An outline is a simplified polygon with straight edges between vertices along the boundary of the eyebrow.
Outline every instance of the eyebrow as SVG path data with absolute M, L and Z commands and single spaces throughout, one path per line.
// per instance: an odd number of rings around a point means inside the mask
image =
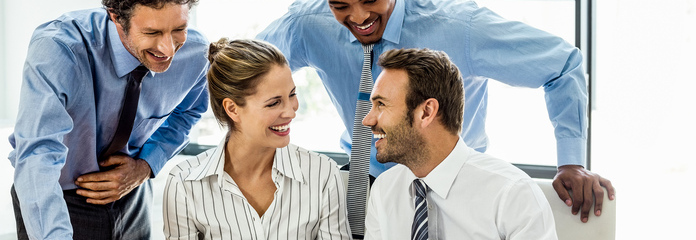
M 384 100 L 385 100 L 385 98 L 379 95 L 375 95 L 377 96 L 373 96 L 371 99 L 371 101 Z
M 347 6 L 347 3 L 339 1 L 329 1 L 329 4 L 333 5 L 336 4 L 346 4 Z
M 163 31 L 161 29 L 157 29 L 149 27 L 145 27 L 144 26 L 143 31 L 159 32 Z M 187 28 L 188 23 L 185 23 L 181 25 L 176 27 L 175 29 L 178 29 Z

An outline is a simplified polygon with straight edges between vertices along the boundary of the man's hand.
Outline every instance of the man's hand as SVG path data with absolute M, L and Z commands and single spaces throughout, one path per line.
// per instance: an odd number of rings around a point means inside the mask
M 83 189 L 77 189 L 77 194 L 86 197 L 88 203 L 101 205 L 113 202 L 121 198 L 129 193 L 135 188 L 139 186 L 151 176 L 151 169 L 148 163 L 141 159 L 136 160 L 128 156 L 114 155 L 105 160 L 100 163 L 100 167 L 110 169 L 105 171 L 86 174 L 79 177 L 75 184 Z
M 615 196 L 615 192 L 614 188 L 609 180 L 589 171 L 578 165 L 566 165 L 558 168 L 558 172 L 554 179 L 552 184 L 558 195 L 568 206 L 572 206 L 571 211 L 576 216 L 579 209 L 581 213 L 580 217 L 582 222 L 587 222 L 593 201 L 593 193 L 595 198 L 594 214 L 600 217 L 604 195 L 603 186 L 607 189 L 609 199 L 614 200 Z M 574 192 L 572 198 L 567 190 Z

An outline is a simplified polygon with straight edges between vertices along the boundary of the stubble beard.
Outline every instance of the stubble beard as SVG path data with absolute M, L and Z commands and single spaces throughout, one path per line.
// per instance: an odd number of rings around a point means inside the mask
M 421 166 L 425 160 L 425 158 L 428 154 L 428 150 L 425 146 L 425 141 L 423 136 L 419 133 L 413 130 L 408 121 L 405 117 L 398 125 L 392 128 L 387 135 L 388 140 L 387 144 L 381 152 L 379 150 L 376 156 L 377 161 L 381 163 L 391 162 L 405 165 L 411 168 Z

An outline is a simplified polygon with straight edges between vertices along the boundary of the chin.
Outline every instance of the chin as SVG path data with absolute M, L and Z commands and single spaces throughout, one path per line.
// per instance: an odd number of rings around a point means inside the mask
M 278 148 L 282 148 L 288 146 L 290 142 L 290 141 L 288 136 L 287 140 L 282 141 L 278 142 L 274 142 L 273 147 Z
M 153 64 L 148 62 L 148 64 L 144 64 L 148 69 L 154 72 L 158 73 L 162 73 L 168 70 L 168 69 L 171 65 L 171 60 L 169 60 L 169 61 L 165 63 Z

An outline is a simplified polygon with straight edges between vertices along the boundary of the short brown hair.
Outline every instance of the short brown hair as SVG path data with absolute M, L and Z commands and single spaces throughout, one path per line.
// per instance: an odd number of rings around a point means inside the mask
M 413 124 L 413 110 L 421 103 L 430 98 L 436 99 L 439 103 L 439 108 L 438 115 L 440 115 L 441 122 L 447 130 L 455 134 L 460 132 L 463 119 L 464 97 L 462 78 L 458 69 L 455 64 L 451 62 L 447 54 L 441 51 L 431 50 L 427 49 L 395 49 L 384 52 L 379 58 L 378 65 L 385 69 L 399 69 L 404 70 L 408 73 L 409 86 L 406 94 L 407 116 L 410 124 Z
M 226 38 L 222 38 L 217 42 L 211 43 L 208 52 L 208 58 L 210 62 L 210 66 L 207 75 L 208 88 L 210 95 L 211 110 L 220 124 L 228 127 L 229 131 L 234 131 L 235 127 L 234 122 L 228 117 L 221 102 L 226 98 L 233 100 L 238 106 L 244 106 L 246 102 L 245 97 L 254 94 L 260 78 L 269 72 L 273 65 L 287 65 L 286 59 L 280 51 L 276 47 L 269 43 L 258 40 L 236 40 L 230 41 Z
M 132 16 L 133 11 L 138 4 L 152 8 L 159 9 L 163 8 L 165 4 L 172 3 L 180 5 L 188 4 L 190 10 L 196 3 L 197 5 L 198 0 L 102 0 L 102 5 L 106 8 L 108 12 L 116 14 L 116 21 L 122 25 L 127 35 L 130 27 L 130 20 Z

